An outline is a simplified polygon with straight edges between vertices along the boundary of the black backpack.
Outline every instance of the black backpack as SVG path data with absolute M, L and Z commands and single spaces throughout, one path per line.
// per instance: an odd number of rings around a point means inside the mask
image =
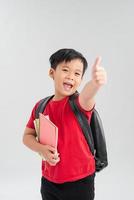
M 95 158 L 96 166 L 96 172 L 98 172 L 105 168 L 108 164 L 107 153 L 106 143 L 105 138 L 104 131 L 101 119 L 96 109 L 94 109 L 92 115 L 90 125 L 84 113 L 82 112 L 81 111 L 75 102 L 76 97 L 79 95 L 77 91 L 76 93 L 70 96 L 69 98 L 69 102 L 72 109 L 77 118 L 78 121 L 81 127 L 83 133 L 90 149 Z M 50 99 L 52 99 L 54 95 L 50 96 L 49 96 L 41 100 L 35 112 L 35 117 L 36 119 L 39 118 L 39 113 L 43 113 L 44 110 L 46 106 Z

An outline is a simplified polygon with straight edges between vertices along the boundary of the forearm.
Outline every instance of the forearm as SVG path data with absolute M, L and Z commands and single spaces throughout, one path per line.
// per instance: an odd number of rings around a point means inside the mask
M 42 149 L 42 144 L 41 144 L 37 141 L 35 136 L 33 135 L 32 135 L 28 134 L 30 135 L 25 135 L 23 138 L 23 142 L 27 147 L 36 152 L 41 153 Z
M 92 82 L 94 81 L 89 81 L 89 83 L 88 81 L 81 92 L 81 94 L 84 100 L 88 102 L 90 101 L 94 101 L 94 98 L 99 89 L 99 86 L 97 86 Z

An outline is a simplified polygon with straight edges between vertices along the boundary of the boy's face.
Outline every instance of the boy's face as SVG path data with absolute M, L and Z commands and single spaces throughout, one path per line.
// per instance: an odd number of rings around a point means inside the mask
M 74 59 L 68 62 L 65 62 L 65 61 L 58 64 L 55 70 L 52 68 L 50 69 L 49 74 L 52 79 L 53 77 L 55 89 L 55 96 L 54 98 L 58 100 L 64 98 L 65 96 L 69 96 L 73 94 L 76 91 L 80 84 L 82 79 L 83 69 L 83 64 L 80 59 Z

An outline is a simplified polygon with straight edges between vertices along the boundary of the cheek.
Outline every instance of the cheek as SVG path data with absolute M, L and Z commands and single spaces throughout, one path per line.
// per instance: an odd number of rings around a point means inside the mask
M 61 79 L 62 81 L 62 74 L 58 73 L 55 73 L 54 78 L 54 79 L 57 83 L 58 80 L 58 83 Z
M 76 81 L 76 85 L 79 86 L 81 83 L 81 78 Z
M 65 76 L 66 75 L 62 73 L 59 73 L 55 74 L 56 81 L 57 80 L 63 80 Z
M 55 76 L 55 77 L 54 81 L 56 86 L 60 86 L 63 81 L 63 77 L 61 76 Z

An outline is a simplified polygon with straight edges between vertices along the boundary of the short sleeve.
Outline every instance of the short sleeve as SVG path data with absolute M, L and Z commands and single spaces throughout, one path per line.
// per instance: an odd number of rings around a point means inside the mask
M 35 129 L 34 124 L 35 116 L 35 112 L 38 106 L 40 101 L 38 101 L 33 108 L 29 119 L 26 125 L 26 127 L 30 128 Z
M 76 103 L 79 108 L 85 115 L 89 121 L 90 121 L 92 114 L 93 111 L 95 107 L 95 103 L 93 107 L 90 111 L 88 111 L 82 108 L 79 102 L 79 95 L 76 99 Z

